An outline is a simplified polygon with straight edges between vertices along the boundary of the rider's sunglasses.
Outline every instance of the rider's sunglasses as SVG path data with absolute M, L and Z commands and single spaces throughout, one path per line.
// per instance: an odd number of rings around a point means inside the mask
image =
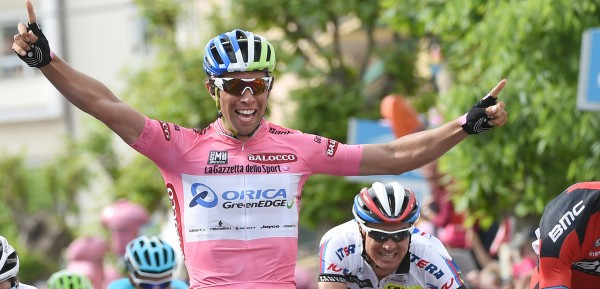
M 241 96 L 248 88 L 251 94 L 253 95 L 262 93 L 269 89 L 273 79 L 273 77 L 251 78 L 242 79 L 236 78 L 218 78 L 214 77 L 216 78 L 212 78 L 214 85 L 218 88 L 230 94 Z
M 395 242 L 400 242 L 406 239 L 410 236 L 412 231 L 414 227 L 413 226 L 403 229 L 395 231 L 385 231 L 368 227 L 362 224 L 360 224 L 370 238 L 380 243 L 384 243 L 391 238 Z
M 139 283 L 138 286 L 142 289 L 165 289 L 169 287 L 170 287 L 171 283 L 172 282 L 168 281 L 160 284 L 153 284 Z

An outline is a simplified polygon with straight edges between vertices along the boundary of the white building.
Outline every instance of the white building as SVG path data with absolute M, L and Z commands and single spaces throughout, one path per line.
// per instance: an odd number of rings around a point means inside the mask
M 27 67 L 11 50 L 13 35 L 17 33 L 17 22 L 27 22 L 27 12 L 24 0 L 1 0 L 0 5 L 0 38 L 3 42 L 0 57 L 0 150 L 10 153 L 25 151 L 30 161 L 42 161 L 49 158 L 62 146 L 65 135 L 77 136 L 81 113 L 66 102 L 37 69 Z M 40 24 L 51 45 L 51 49 L 77 69 L 99 80 L 118 93 L 124 84 L 119 74 L 122 68 L 129 64 L 136 49 L 140 45 L 141 25 L 132 1 L 128 0 L 33 0 L 33 4 Z

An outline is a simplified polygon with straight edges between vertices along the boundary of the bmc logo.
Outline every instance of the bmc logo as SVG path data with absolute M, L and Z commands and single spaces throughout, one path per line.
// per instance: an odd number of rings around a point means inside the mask
M 583 200 L 579 201 L 572 209 L 568 211 L 559 219 L 559 223 L 555 225 L 553 229 L 548 233 L 554 243 L 559 239 L 566 229 L 570 226 L 577 216 L 578 217 L 585 207 L 583 204 Z
M 259 153 L 257 154 L 248 154 L 247 158 L 251 162 L 265 164 L 279 164 L 283 163 L 296 162 L 298 158 L 295 154 L 275 153 Z

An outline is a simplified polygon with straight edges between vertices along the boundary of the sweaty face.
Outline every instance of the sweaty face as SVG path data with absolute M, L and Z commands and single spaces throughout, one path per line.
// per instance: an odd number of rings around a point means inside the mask
M 372 238 L 363 230 L 363 236 L 365 239 L 365 251 L 377 266 L 371 266 L 374 268 L 375 272 L 380 279 L 396 271 L 408 251 L 410 237 L 396 243 L 392 238 L 389 238 L 383 242 L 376 241 Z M 409 228 L 410 224 L 406 223 L 394 224 L 380 224 L 368 223 L 367 227 L 387 231 L 394 231 Z
M 266 111 L 269 91 L 266 90 L 260 93 L 252 94 L 252 89 L 244 89 L 241 95 L 232 94 L 219 89 L 220 103 L 221 111 L 225 119 L 233 129 L 237 131 L 241 140 L 245 140 L 249 139 L 249 135 L 256 129 L 260 122 Z M 261 78 L 267 76 L 265 72 L 255 71 L 257 72 L 237 72 L 227 73 L 221 76 L 224 78 L 233 78 L 244 79 Z

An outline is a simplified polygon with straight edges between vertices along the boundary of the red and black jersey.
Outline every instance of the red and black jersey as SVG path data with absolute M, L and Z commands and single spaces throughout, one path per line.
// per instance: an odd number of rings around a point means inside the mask
M 534 274 L 530 285 L 530 289 L 542 289 L 546 288 L 559 289 L 600 289 L 600 182 L 585 182 L 572 185 L 550 202 L 546 206 L 540 222 L 540 244 L 538 266 Z

